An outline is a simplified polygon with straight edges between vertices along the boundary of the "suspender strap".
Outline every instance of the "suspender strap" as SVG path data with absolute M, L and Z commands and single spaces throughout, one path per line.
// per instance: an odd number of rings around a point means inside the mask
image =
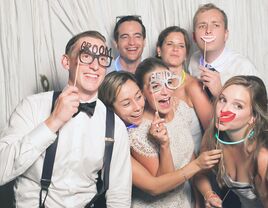
M 105 144 L 104 163 L 104 168 L 103 166 L 104 174 L 104 191 L 108 190 L 109 186 L 109 180 L 110 164 L 112 156 L 114 141 L 114 114 L 112 110 L 110 110 L 107 106 L 107 110 L 106 127 L 106 139 Z
M 101 179 L 101 170 L 98 172 L 97 193 L 93 198 L 85 207 L 94 207 L 94 202 L 98 199 L 100 195 L 105 194 L 109 187 L 109 180 L 110 164 L 113 150 L 114 138 L 114 112 L 108 108 L 106 108 L 106 117 L 105 148 L 104 156 L 103 173 L 103 182 Z M 56 153 L 58 141 L 58 131 L 57 133 L 57 137 L 54 143 L 47 148 L 44 160 L 41 181 L 41 187 L 39 199 L 39 208 L 45 208 L 45 203 L 48 193 L 48 189 L 51 183 L 51 180 Z M 54 108 L 55 102 L 61 92 L 54 92 L 52 102 L 51 114 Z M 42 193 L 46 192 L 43 200 Z
M 92 199 L 85 207 L 86 208 L 93 208 L 91 207 L 101 208 L 106 207 L 106 200 L 105 202 L 101 201 L 105 199 L 102 198 L 105 197 L 105 194 L 109 187 L 109 182 L 110 164 L 112 156 L 114 140 L 114 112 L 110 109 L 107 106 L 106 115 L 106 127 L 105 138 L 106 136 L 105 143 L 104 162 L 102 170 L 103 170 L 103 180 L 102 182 L 101 175 L 101 169 L 98 173 L 97 190 L 98 191 L 94 197 Z M 103 195 L 102 196 L 102 197 L 99 196 Z
M 55 141 L 47 148 L 44 160 L 42 174 L 41 181 L 41 188 L 39 196 L 39 206 L 40 208 L 44 208 L 45 206 L 45 201 L 48 194 L 48 187 L 50 186 L 53 169 L 53 168 L 55 157 L 58 141 L 58 131 L 57 133 L 57 137 Z M 56 100 L 61 92 L 58 91 L 53 93 L 52 104 L 51 112 L 52 114 Z M 42 194 L 44 191 L 45 195 L 44 200 L 43 199 Z

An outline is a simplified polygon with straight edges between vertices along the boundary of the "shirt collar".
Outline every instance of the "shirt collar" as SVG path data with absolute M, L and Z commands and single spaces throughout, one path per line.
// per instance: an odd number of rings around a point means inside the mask
M 87 101 L 79 101 L 82 103 L 90 103 L 96 101 L 97 101 L 98 96 L 97 92 L 92 98 Z
M 118 71 L 123 71 L 124 70 L 121 64 L 120 63 L 119 58 L 120 60 L 120 55 L 116 58 L 115 63 L 115 70 Z
M 211 68 L 215 68 L 218 72 L 221 67 L 221 65 L 223 65 L 225 63 L 229 56 L 230 52 L 226 47 L 225 47 L 222 52 L 213 62 L 209 63 L 207 63 Z M 203 54 L 200 59 L 200 65 L 204 66 L 202 65 L 204 65 L 204 61 Z

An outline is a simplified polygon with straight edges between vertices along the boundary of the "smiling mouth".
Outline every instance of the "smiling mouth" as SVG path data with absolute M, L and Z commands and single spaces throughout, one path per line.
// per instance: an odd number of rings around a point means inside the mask
M 131 117 L 135 119 L 139 119 L 143 114 L 142 113 L 137 115 L 132 115 Z
M 219 121 L 223 123 L 229 122 L 233 120 L 236 116 L 236 114 L 230 111 L 222 112 L 221 110 Z
M 84 73 L 85 77 L 92 78 L 98 78 L 98 75 L 96 74 Z
M 216 38 L 216 36 L 202 36 L 201 38 L 203 41 L 208 43 L 214 41 Z
M 131 52 L 136 51 L 139 49 L 136 47 L 130 47 L 126 49 L 128 50 L 127 51 Z
M 159 100 L 158 99 L 158 103 L 161 105 L 159 106 L 166 106 L 166 107 L 170 105 L 170 97 L 166 98 L 163 99 Z

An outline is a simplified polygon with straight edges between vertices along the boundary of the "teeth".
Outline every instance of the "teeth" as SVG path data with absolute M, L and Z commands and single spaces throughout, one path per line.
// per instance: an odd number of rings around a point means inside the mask
M 202 36 L 201 39 L 206 42 L 211 42 L 215 40 L 216 38 L 216 36 Z
M 95 74 L 85 74 L 86 77 L 91 77 L 96 78 L 99 77 Z
M 164 98 L 160 100 L 158 101 L 160 102 L 169 102 L 169 98 Z
M 133 51 L 137 50 L 136 46 L 135 48 L 127 48 L 127 50 L 132 51 Z

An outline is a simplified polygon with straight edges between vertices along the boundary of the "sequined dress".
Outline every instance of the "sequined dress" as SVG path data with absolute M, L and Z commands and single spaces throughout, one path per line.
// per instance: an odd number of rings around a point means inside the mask
M 164 124 L 166 125 L 170 141 L 170 147 L 175 167 L 177 169 L 181 168 L 190 162 L 194 149 L 194 144 L 190 129 L 191 118 L 192 114 L 190 109 L 185 102 L 180 102 L 175 113 L 174 119 L 168 123 Z M 152 196 L 136 188 L 133 189 L 132 202 L 132 208 L 143 208 L 147 207 L 154 208 L 191 208 L 191 193 L 190 186 L 188 182 L 186 182 L 173 190 L 163 194 L 156 196 Z M 152 140 L 148 140 L 147 135 L 151 124 L 151 120 L 146 120 L 144 119 L 141 125 L 137 128 L 129 129 L 130 142 L 132 150 L 133 150 L 142 155 L 149 157 L 158 157 L 159 151 L 159 147 L 156 142 Z

